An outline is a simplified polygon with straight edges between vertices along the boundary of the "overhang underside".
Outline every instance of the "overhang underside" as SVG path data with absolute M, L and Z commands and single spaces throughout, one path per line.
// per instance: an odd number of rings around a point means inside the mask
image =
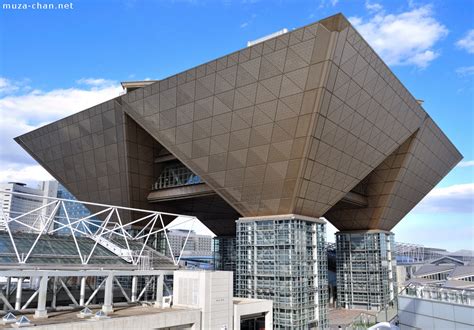
M 152 191 L 148 196 L 148 201 L 152 204 L 155 209 L 166 212 L 197 216 L 212 232 L 219 236 L 231 236 L 235 234 L 235 221 L 242 216 L 205 183 L 195 185 L 165 189 L 160 191 Z M 350 209 L 367 207 L 367 197 L 359 193 L 354 192 L 350 192 L 333 208 L 338 209 Z
M 196 217 L 214 233 L 218 236 L 231 236 L 235 235 L 235 222 L 241 215 L 236 211 L 225 201 L 218 194 L 212 194 L 207 196 L 195 197 L 191 197 L 183 199 L 160 201 L 153 201 L 151 205 L 155 209 L 162 211 L 187 215 L 191 215 Z

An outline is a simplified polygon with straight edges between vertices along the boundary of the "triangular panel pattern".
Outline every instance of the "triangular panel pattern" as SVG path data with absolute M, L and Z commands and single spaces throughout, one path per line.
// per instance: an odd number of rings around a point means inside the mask
M 127 158 L 125 132 L 125 117 L 121 106 L 116 100 L 112 100 L 68 117 L 62 120 L 43 127 L 16 139 L 39 163 L 80 200 L 91 201 L 99 201 L 103 203 L 121 205 L 129 205 L 129 185 L 126 167 Z M 134 157 L 138 157 L 135 152 Z
M 18 142 L 79 198 L 124 205 L 140 203 L 154 174 L 148 167 L 154 156 L 154 143 L 163 146 L 200 177 L 241 216 L 252 216 L 294 213 L 314 217 L 326 216 L 340 229 L 391 229 L 462 157 L 414 98 L 342 15 L 334 16 L 279 36 L 130 92 L 111 101 L 87 110 L 17 138 Z M 367 207 L 340 209 L 340 205 L 345 196 L 364 179 L 368 180 Z M 130 139 L 141 129 L 150 138 L 140 146 Z M 139 125 L 126 126 L 124 112 Z M 136 165 L 145 172 L 133 170 Z

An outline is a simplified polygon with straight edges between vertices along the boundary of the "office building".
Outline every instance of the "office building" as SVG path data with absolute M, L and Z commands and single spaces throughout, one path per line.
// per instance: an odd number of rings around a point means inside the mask
M 339 14 L 260 42 L 159 81 L 124 83 L 125 94 L 18 137 L 16 141 L 78 199 L 196 216 L 219 237 L 236 236 L 236 220 L 240 218 L 292 215 L 317 219 L 324 217 L 345 235 L 355 232 L 389 232 L 463 157 L 429 115 L 343 15 Z M 380 261 L 389 260 L 388 250 L 380 244 Z M 351 265 L 353 258 L 340 258 Z M 388 289 L 390 282 L 381 282 Z M 164 217 L 165 226 L 171 220 Z M 349 278 L 357 275 L 345 273 Z M 131 218 L 124 214 L 124 221 Z M 337 264 L 342 271 L 344 264 Z
M 172 229 L 166 233 L 170 244 L 170 249 L 174 252 L 174 256 L 178 258 L 180 251 L 184 248 L 181 256 L 211 256 L 213 252 L 212 251 L 212 237 L 207 235 L 200 235 L 195 233 L 197 232 L 184 229 Z M 169 252 L 169 249 L 166 249 L 166 255 L 171 256 L 171 252 Z
M 32 188 L 23 183 L 10 182 L 8 183 L 0 183 L 0 199 L 2 204 L 2 208 L 3 214 L 1 218 L 11 217 L 12 218 L 21 216 L 21 221 L 28 226 L 20 226 L 13 222 L 9 229 L 13 232 L 19 231 L 19 230 L 27 232 L 31 231 L 31 228 L 43 228 L 45 221 L 44 216 L 37 214 L 25 214 L 43 206 L 43 199 L 41 198 L 45 192 L 41 189 Z M 8 192 L 15 192 L 29 194 L 29 196 L 17 195 L 13 195 L 6 193 L 2 193 L 1 191 Z M 0 230 L 4 230 L 6 229 L 4 221 L 0 221 Z

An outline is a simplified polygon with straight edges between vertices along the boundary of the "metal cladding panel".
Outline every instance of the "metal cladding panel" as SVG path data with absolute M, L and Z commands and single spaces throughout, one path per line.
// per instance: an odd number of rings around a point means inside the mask
M 322 86 L 314 87 L 324 74 L 320 69 L 327 61 L 328 39 L 322 39 L 318 47 L 318 29 L 326 29 L 318 24 L 314 24 L 213 61 L 123 96 L 124 110 L 179 159 L 196 173 L 241 214 L 247 216 L 288 213 L 293 209 L 294 196 L 311 125 L 315 120 L 315 99 Z M 326 32 L 321 38 L 328 37 Z
M 316 23 L 265 41 L 126 94 L 114 102 L 152 137 L 200 177 L 239 214 L 245 217 L 293 213 L 314 217 L 326 216 L 339 230 L 364 229 L 391 229 L 462 158 L 460 154 L 383 62 L 342 15 L 336 15 Z M 361 182 L 365 183 L 369 206 L 361 208 L 340 207 L 340 200 Z M 64 154 L 47 167 L 57 178 L 77 185 L 76 181 L 64 175 L 69 170 L 63 160 L 70 155 Z M 43 165 L 48 157 L 46 150 L 32 146 L 34 138 L 27 147 Z M 91 195 L 91 187 L 82 185 L 72 190 Z M 144 184 L 140 190 L 134 189 L 140 201 L 145 193 Z M 134 175 L 136 183 L 142 176 L 153 177 L 147 172 Z M 20 138 L 21 142 L 36 131 Z
M 326 215 L 327 219 L 337 227 L 346 230 L 355 229 L 374 229 L 391 230 L 461 159 L 459 153 L 454 149 L 445 136 L 429 116 L 427 117 L 420 128 L 405 142 L 379 165 L 367 178 L 368 182 L 367 187 L 368 207 L 361 209 L 354 208 L 350 209 L 331 210 Z
M 80 200 L 139 208 L 150 208 L 146 198 L 154 181 L 153 164 L 154 156 L 161 146 L 122 111 L 122 105 L 116 100 L 111 100 L 16 138 L 17 142 L 35 158 L 39 163 Z
M 147 199 L 147 197 L 153 184 L 156 180 L 154 170 L 154 160 L 163 147 L 131 118 L 125 114 L 125 127 L 126 155 L 127 171 L 129 182 L 128 188 L 130 192 L 130 204 L 135 208 L 151 209 L 150 204 Z
M 121 105 L 114 100 L 111 100 L 48 125 L 16 138 L 17 142 L 50 173 L 80 200 L 93 201 L 102 203 L 129 206 L 129 185 L 127 177 L 124 129 L 124 115 L 121 109 Z

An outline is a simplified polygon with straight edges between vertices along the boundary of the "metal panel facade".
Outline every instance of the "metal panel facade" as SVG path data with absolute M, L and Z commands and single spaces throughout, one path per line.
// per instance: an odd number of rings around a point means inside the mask
M 21 144 L 71 191 L 79 198 L 125 205 L 139 203 L 145 194 L 146 183 L 153 179 L 149 170 L 132 174 L 130 148 L 124 147 L 123 129 L 112 128 L 122 124 L 120 113 L 125 113 L 152 137 L 201 178 L 240 215 L 248 217 L 294 213 L 312 217 L 326 216 L 339 230 L 370 229 L 390 230 L 462 159 L 461 155 L 396 77 L 342 15 L 336 15 L 225 56 L 131 92 L 116 99 L 17 138 Z M 366 183 L 367 207 L 339 207 L 338 202 L 362 181 Z M 98 132 L 89 132 L 86 124 L 80 124 L 93 114 L 101 116 L 102 123 L 111 123 L 108 127 L 98 127 Z M 101 135 L 104 150 L 97 156 L 92 150 Z M 152 145 L 138 153 L 148 163 Z M 118 122 L 113 124 L 106 113 L 111 111 Z M 233 235 L 232 225 L 226 230 Z M 97 124 L 91 118 L 90 126 Z

